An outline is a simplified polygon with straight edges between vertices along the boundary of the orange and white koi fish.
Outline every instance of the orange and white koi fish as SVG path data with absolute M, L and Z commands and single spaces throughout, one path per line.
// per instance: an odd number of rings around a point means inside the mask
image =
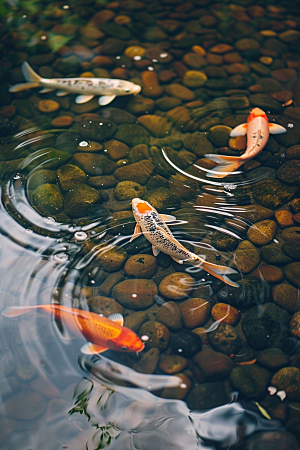
M 54 90 L 57 90 L 56 96 L 63 96 L 69 93 L 79 94 L 74 101 L 79 104 L 85 103 L 92 99 L 95 96 L 100 95 L 98 103 L 102 106 L 109 104 L 117 96 L 121 96 L 140 93 L 141 89 L 140 86 L 126 80 L 103 78 L 85 78 L 81 77 L 77 78 L 61 78 L 46 79 L 39 76 L 30 66 L 26 61 L 22 65 L 22 71 L 27 83 L 17 84 L 9 88 L 9 92 L 17 92 L 37 87 L 42 87 L 41 93 L 47 93 Z
M 81 348 L 81 351 L 86 354 L 95 354 L 103 352 L 109 349 L 124 352 L 139 352 L 144 349 L 144 344 L 136 334 L 131 330 L 123 326 L 123 318 L 121 314 L 113 314 L 107 318 L 91 312 L 54 304 L 45 304 L 47 305 L 25 306 L 14 306 L 6 308 L 2 313 L 5 317 L 15 317 L 29 312 L 33 310 L 37 310 L 47 314 L 53 314 L 56 321 L 62 324 L 73 336 L 84 336 L 88 343 Z
M 233 137 L 242 136 L 247 134 L 247 147 L 245 152 L 241 157 L 211 154 L 205 154 L 205 157 L 210 159 L 219 164 L 219 165 L 207 173 L 208 177 L 222 178 L 237 170 L 243 164 L 259 154 L 265 146 L 269 137 L 269 133 L 276 134 L 285 133 L 287 130 L 283 127 L 277 124 L 269 123 L 265 112 L 259 108 L 254 108 L 248 117 L 247 122 L 237 126 L 231 131 L 230 136 Z
M 132 201 L 133 214 L 137 223 L 131 241 L 143 233 L 147 239 L 152 245 L 153 253 L 155 256 L 161 251 L 172 257 L 172 259 L 181 264 L 184 262 L 200 267 L 212 275 L 230 285 L 236 287 L 240 286 L 238 284 L 229 279 L 226 275 L 236 273 L 236 270 L 226 266 L 222 266 L 207 262 L 202 258 L 184 247 L 174 236 L 168 227 L 165 222 L 169 222 L 177 219 L 173 216 L 160 214 L 148 202 L 135 197 Z

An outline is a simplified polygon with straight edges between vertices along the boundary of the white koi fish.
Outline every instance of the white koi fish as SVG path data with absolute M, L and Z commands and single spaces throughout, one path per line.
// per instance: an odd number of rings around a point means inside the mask
M 85 103 L 92 99 L 94 96 L 99 95 L 99 104 L 102 106 L 109 104 L 117 96 L 121 96 L 140 93 L 141 87 L 131 82 L 119 79 L 99 78 L 85 78 L 81 77 L 77 78 L 61 78 L 46 79 L 39 76 L 30 66 L 26 61 L 22 65 L 22 71 L 27 83 L 17 84 L 9 88 L 9 92 L 17 92 L 37 87 L 42 87 L 41 93 L 47 93 L 57 89 L 56 96 L 63 96 L 69 94 L 67 93 L 79 94 L 74 101 L 79 104 Z
M 172 257 L 172 259 L 181 264 L 185 262 L 202 268 L 210 274 L 230 285 L 236 287 L 240 286 L 228 278 L 226 275 L 238 272 L 235 270 L 226 266 L 222 266 L 207 262 L 202 258 L 186 248 L 175 238 L 165 222 L 169 222 L 177 219 L 173 216 L 160 214 L 148 202 L 138 198 L 134 198 L 132 201 L 133 214 L 137 223 L 131 241 L 143 233 L 147 239 L 152 245 L 153 253 L 156 257 L 161 251 Z
M 207 172 L 208 177 L 222 178 L 230 174 L 246 162 L 259 154 L 265 146 L 269 137 L 269 133 L 278 134 L 288 131 L 283 127 L 277 124 L 269 123 L 266 114 L 259 108 L 254 108 L 248 117 L 247 122 L 237 126 L 231 131 L 230 136 L 233 137 L 242 136 L 247 134 L 247 147 L 245 153 L 240 157 L 210 154 L 205 154 L 205 157 L 211 159 L 220 165 Z

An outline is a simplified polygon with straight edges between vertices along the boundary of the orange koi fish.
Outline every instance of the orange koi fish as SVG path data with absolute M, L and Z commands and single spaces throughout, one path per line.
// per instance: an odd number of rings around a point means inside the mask
M 45 304 L 47 305 L 25 306 L 14 306 L 6 308 L 2 313 L 5 317 L 15 317 L 29 312 L 33 310 L 39 310 L 47 314 L 53 314 L 56 321 L 63 325 L 75 336 L 84 336 L 88 342 L 80 350 L 86 354 L 97 354 L 110 349 L 123 352 L 139 352 L 144 349 L 144 344 L 136 334 L 128 328 L 123 326 L 123 316 L 120 314 L 113 314 L 108 318 L 91 312 L 54 304 Z
M 269 133 L 276 134 L 285 133 L 287 130 L 283 127 L 277 124 L 269 123 L 265 112 L 259 108 L 254 108 L 249 115 L 246 123 L 239 125 L 232 130 L 230 134 L 231 137 L 243 136 L 247 134 L 247 147 L 245 152 L 241 157 L 211 154 L 205 154 L 205 157 L 210 159 L 219 164 L 219 165 L 207 173 L 208 177 L 222 178 L 237 170 L 243 164 L 259 154 L 265 146 L 269 137 Z
M 175 216 L 160 214 L 146 201 L 139 198 L 133 198 L 132 203 L 133 214 L 137 223 L 131 241 L 143 233 L 152 246 L 153 253 L 156 257 L 160 251 L 169 255 L 172 259 L 181 264 L 185 262 L 202 268 L 210 274 L 230 285 L 239 288 L 239 284 L 231 280 L 227 275 L 237 273 L 235 269 L 207 262 L 200 256 L 190 251 L 179 242 L 165 223 L 176 220 Z

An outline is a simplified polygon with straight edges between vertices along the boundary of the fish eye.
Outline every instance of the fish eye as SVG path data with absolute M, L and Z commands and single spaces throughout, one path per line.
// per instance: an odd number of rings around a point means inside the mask
M 121 350 L 128 350 L 128 347 L 126 346 L 121 346 Z

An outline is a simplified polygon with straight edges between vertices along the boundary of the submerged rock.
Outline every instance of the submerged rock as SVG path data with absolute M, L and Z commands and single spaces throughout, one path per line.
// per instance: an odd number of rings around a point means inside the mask
M 119 283 L 115 285 L 112 291 L 112 297 L 115 299 L 125 307 L 137 310 L 148 308 L 150 306 L 154 303 L 158 290 L 156 285 L 153 281 L 145 279 L 135 279 L 131 280 L 126 280 Z
M 65 196 L 64 203 L 64 212 L 69 216 L 73 218 L 77 218 L 85 216 L 87 214 L 90 207 L 100 201 L 101 197 L 100 193 L 95 189 L 87 185 L 83 184 L 78 184 L 73 188 L 68 191 Z
M 40 214 L 44 216 L 55 215 L 61 212 L 63 208 L 63 197 L 59 189 L 56 185 L 47 183 L 39 186 L 32 192 L 31 197 L 32 202 L 34 206 Z
M 253 196 L 256 202 L 262 206 L 273 210 L 281 206 L 285 203 L 292 199 L 297 191 L 297 186 L 288 186 L 277 180 L 267 180 L 258 183 L 254 185 L 253 190 Z
M 255 363 L 251 365 L 245 365 L 239 366 L 234 368 L 230 374 L 229 380 L 233 387 L 239 391 L 242 394 L 248 398 L 259 399 L 266 395 L 270 377 L 269 371 L 256 365 Z

